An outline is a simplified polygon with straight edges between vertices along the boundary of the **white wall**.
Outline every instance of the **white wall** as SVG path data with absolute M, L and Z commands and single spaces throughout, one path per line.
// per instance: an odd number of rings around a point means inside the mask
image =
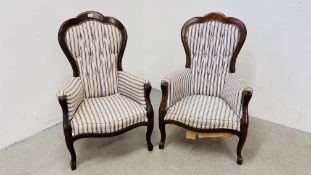
M 252 116 L 306 131 L 311 133 L 311 109 L 309 99 L 311 99 L 311 72 L 308 68 L 311 64 L 310 56 L 307 55 L 310 44 L 311 37 L 310 33 L 311 25 L 309 18 L 311 14 L 310 8 L 311 4 L 308 0 L 265 0 L 261 1 L 229 0 L 199 0 L 195 1 L 177 0 L 166 1 L 162 0 L 134 0 L 130 1 L 114 0 L 96 0 L 92 1 L 76 0 L 60 0 L 48 1 L 30 0 L 26 1 L 10 0 L 2 0 L 0 8 L 0 14 L 2 21 L 0 29 L 0 49 L 1 53 L 0 76 L 0 148 L 32 135 L 62 120 L 61 109 L 56 99 L 55 93 L 71 76 L 72 72 L 69 64 L 58 45 L 57 34 L 60 24 L 66 19 L 86 10 L 95 10 L 117 18 L 124 24 L 128 32 L 129 38 L 123 61 L 124 69 L 131 73 L 147 77 L 152 81 L 153 87 L 159 88 L 160 81 L 163 76 L 185 66 L 185 56 L 180 38 L 180 30 L 184 22 L 191 17 L 202 15 L 211 11 L 220 11 L 230 16 L 234 16 L 244 21 L 248 30 L 248 37 L 237 61 L 237 73 L 248 82 L 254 89 L 254 96 L 250 105 L 250 112 Z
M 184 0 L 159 0 L 155 1 L 143 1 L 143 42 L 146 76 L 151 80 L 154 87 L 159 88 L 161 79 L 164 75 L 174 71 L 185 66 L 185 56 L 180 37 L 180 30 L 185 21 L 194 16 L 200 16 L 212 11 L 220 11 L 227 15 L 236 17 L 244 21 L 248 30 L 248 35 L 244 46 L 237 60 L 237 73 L 251 85 L 254 89 L 254 95 L 250 105 L 250 115 L 256 117 L 305 131 L 311 132 L 311 105 L 310 101 L 311 97 L 311 68 L 311 58 L 309 54 L 311 37 L 310 30 L 311 32 L 311 2 L 307 0 L 260 0 L 262 1 L 230 0 L 198 0 L 194 1 Z
M 72 73 L 70 65 L 60 48 L 58 44 L 57 36 L 59 27 L 63 21 L 74 16 L 83 11 L 88 10 L 95 10 L 117 18 L 125 25 L 129 34 L 128 43 L 125 53 L 123 65 L 125 70 L 139 75 L 143 75 L 143 69 L 136 66 L 137 62 L 141 62 L 142 57 L 137 54 L 141 51 L 142 45 L 141 31 L 142 27 L 141 9 L 142 5 L 141 0 L 124 1 L 122 0 L 99 0 L 95 1 L 75 0 L 55 0 L 51 1 L 31 0 L 24 1 L 16 0 L 2 0 L 0 7 L 1 24 L 0 31 L 0 72 L 0 112 L 0 148 L 32 135 L 62 120 L 62 113 L 55 94 L 60 87 L 71 77 Z

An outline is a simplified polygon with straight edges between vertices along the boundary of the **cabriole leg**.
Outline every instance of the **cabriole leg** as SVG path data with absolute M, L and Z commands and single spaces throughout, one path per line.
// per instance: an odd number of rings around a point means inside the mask
M 75 151 L 72 137 L 70 131 L 66 131 L 64 128 L 65 138 L 66 144 L 69 151 L 71 155 L 71 162 L 70 160 L 71 169 L 74 170 L 76 169 L 76 155 Z
M 241 151 L 242 153 L 242 149 L 246 140 L 246 135 L 240 135 L 239 138 L 239 140 L 237 148 L 237 164 L 241 165 L 243 163 L 243 159 L 242 155 Z

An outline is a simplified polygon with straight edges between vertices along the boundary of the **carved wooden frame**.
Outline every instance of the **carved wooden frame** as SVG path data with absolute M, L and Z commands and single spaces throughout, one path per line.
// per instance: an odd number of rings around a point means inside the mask
M 195 132 L 210 133 L 216 133 L 225 132 L 232 133 L 238 136 L 239 140 L 237 148 L 237 163 L 242 165 L 243 159 L 241 153 L 244 144 L 247 136 L 249 119 L 248 112 L 248 105 L 250 100 L 252 96 L 252 91 L 246 88 L 242 93 L 242 115 L 240 127 L 240 131 L 229 129 L 202 129 L 191 127 L 180 122 L 172 120 L 164 120 L 167 111 L 166 106 L 167 106 L 168 90 L 168 82 L 162 82 L 161 85 L 162 94 L 162 98 L 161 103 L 159 109 L 159 127 L 161 134 L 161 138 L 159 146 L 160 149 L 164 149 L 166 137 L 165 124 L 173 124 Z M 234 25 L 238 27 L 240 31 L 240 36 L 239 40 L 232 57 L 231 60 L 229 72 L 234 74 L 235 70 L 235 65 L 237 57 L 244 43 L 246 38 L 247 32 L 246 28 L 243 22 L 233 17 L 227 17 L 223 14 L 214 12 L 201 17 L 196 17 L 192 18 L 185 23 L 182 28 L 181 33 L 181 37 L 184 48 L 186 55 L 186 63 L 185 67 L 190 69 L 191 63 L 191 56 L 190 51 L 188 46 L 187 35 L 187 31 L 190 26 L 194 24 L 208 22 L 206 21 L 215 20 Z
M 127 127 L 115 132 L 109 133 L 83 134 L 72 136 L 72 130 L 68 114 L 68 108 L 67 103 L 66 96 L 59 97 L 59 102 L 62 108 L 63 114 L 63 126 L 66 144 L 69 151 L 71 155 L 71 159 L 70 164 L 72 170 L 76 169 L 76 155 L 73 144 L 77 140 L 82 138 L 95 137 L 110 137 L 118 135 L 140 126 L 147 126 L 146 138 L 148 150 L 151 151 L 153 150 L 153 146 L 151 142 L 151 135 L 153 130 L 154 122 L 154 114 L 152 105 L 150 101 L 150 94 L 152 87 L 149 82 L 144 85 L 144 92 L 148 122 L 141 122 Z M 118 55 L 118 61 L 117 65 L 118 71 L 123 71 L 122 64 L 122 59 L 126 45 L 127 41 L 127 33 L 125 28 L 122 23 L 118 20 L 112 17 L 108 17 L 94 11 L 85 11 L 87 12 L 80 13 L 77 17 L 66 20 L 61 26 L 59 30 L 58 37 L 59 43 L 63 51 L 71 65 L 73 72 L 73 77 L 79 77 L 79 70 L 76 62 L 73 56 L 69 50 L 66 44 L 65 40 L 65 36 L 67 29 L 73 26 L 78 25 L 82 22 L 89 20 L 95 20 L 99 21 L 103 23 L 108 23 L 113 25 L 117 27 L 121 31 L 122 37 L 122 42 L 120 51 Z

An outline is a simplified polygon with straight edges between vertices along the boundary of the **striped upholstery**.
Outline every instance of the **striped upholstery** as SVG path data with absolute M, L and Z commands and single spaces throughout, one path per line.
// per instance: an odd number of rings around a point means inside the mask
M 187 46 L 190 52 L 191 64 L 190 69 L 184 69 L 165 77 L 162 82 L 168 82 L 167 112 L 164 118 L 166 121 L 170 120 L 177 121 L 191 127 L 202 129 L 230 129 L 240 131 L 240 120 L 242 117 L 242 92 L 245 90 L 253 90 L 235 76 L 235 74 L 229 73 L 230 63 L 240 38 L 240 32 L 237 26 L 232 24 L 228 24 L 215 20 L 208 20 L 210 21 L 199 23 L 193 23 L 186 28 L 186 38 Z
M 70 27 L 67 31 L 65 37 L 66 44 L 69 50 L 76 61 L 79 68 L 80 75 L 85 89 L 86 98 L 90 98 L 107 96 L 115 94 L 118 92 L 117 67 L 117 58 L 121 48 L 122 37 L 121 33 L 118 28 L 111 24 L 106 23 L 102 23 L 98 21 L 94 20 L 88 20 L 83 22 L 78 25 Z
M 168 94 L 167 105 L 166 107 L 167 109 L 172 106 L 179 100 L 189 95 L 190 95 L 190 86 L 191 74 L 191 70 L 186 68 L 185 68 L 165 77 L 162 81 L 162 83 L 165 82 L 169 83 L 168 84 Z
M 248 90 L 253 91 L 251 87 L 248 86 L 234 74 L 232 73 L 228 73 L 225 78 L 225 84 L 221 94 L 221 96 L 230 106 L 239 117 L 243 116 L 242 115 L 242 93 L 244 90 Z
M 73 77 L 71 80 L 66 83 L 62 89 L 58 91 L 57 95 L 59 98 L 62 97 L 66 97 L 68 110 L 68 115 L 69 119 L 72 119 L 74 115 L 74 114 L 81 103 L 83 101 L 85 97 L 85 93 L 83 85 L 81 80 L 80 77 Z
M 191 86 L 192 94 L 208 95 L 215 96 L 219 96 L 222 90 L 224 83 L 224 79 L 229 69 L 230 64 L 232 56 L 239 40 L 239 30 L 235 25 L 222 23 L 222 22 L 214 20 L 209 21 L 204 23 L 194 24 L 189 27 L 187 31 L 187 39 L 189 48 L 191 55 L 191 61 L 192 79 Z
M 184 124 L 195 128 L 206 129 L 227 129 L 240 130 L 240 119 L 227 103 L 222 99 L 218 97 L 209 96 L 201 95 L 192 95 L 184 98 L 178 102 L 172 107 L 168 110 L 164 120 L 172 120 L 180 122 Z
M 126 97 L 119 94 L 115 94 L 107 97 L 85 99 L 81 104 L 71 121 L 72 129 L 72 135 L 75 136 L 80 134 L 101 133 L 108 133 L 115 132 L 132 125 L 141 122 L 147 122 L 146 110 L 140 105 L 134 101 Z
M 118 86 L 120 94 L 129 98 L 135 101 L 146 109 L 145 93 L 144 86 L 146 84 L 150 84 L 150 82 L 141 78 L 137 77 L 123 71 L 118 71 L 118 77 L 119 83 L 118 81 L 119 86 Z

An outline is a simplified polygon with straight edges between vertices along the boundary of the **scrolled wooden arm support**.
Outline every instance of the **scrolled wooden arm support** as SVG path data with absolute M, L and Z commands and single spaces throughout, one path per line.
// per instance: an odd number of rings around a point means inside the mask
M 248 106 L 249 103 L 252 96 L 253 91 L 251 90 L 253 89 L 247 88 L 243 90 L 242 95 L 242 110 L 241 127 L 241 132 L 243 132 L 243 130 L 246 130 L 247 133 L 247 128 L 249 123 Z
M 164 122 L 164 118 L 166 114 L 166 110 L 168 95 L 168 82 L 165 81 L 161 83 L 162 97 L 161 104 L 160 102 L 159 114 L 160 120 L 163 120 Z
M 152 87 L 150 83 L 146 83 L 145 85 L 144 83 L 144 92 L 146 107 L 147 114 L 148 120 L 152 120 L 153 122 L 153 116 L 154 112 L 153 109 L 150 99 L 150 94 Z M 152 118 L 149 118 L 150 117 Z
M 59 104 L 60 104 L 62 109 L 63 115 L 63 125 L 65 130 L 70 130 L 71 132 L 71 125 L 69 120 L 68 111 L 67 100 L 66 96 L 60 96 L 62 97 L 58 97 Z

